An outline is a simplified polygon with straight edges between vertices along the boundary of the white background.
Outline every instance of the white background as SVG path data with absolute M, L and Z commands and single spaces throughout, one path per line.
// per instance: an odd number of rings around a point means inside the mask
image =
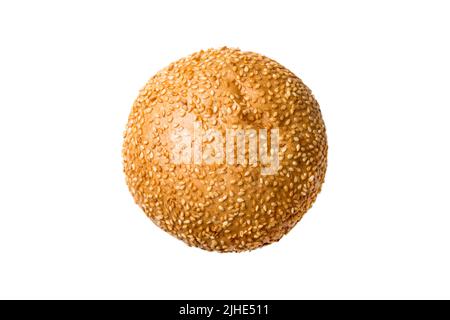
M 1 1 L 0 9 L 0 298 L 268 298 L 450 298 L 450 223 L 449 188 L 450 26 L 448 1 L 276 1 L 141 1 Z M 296 73 L 313 91 L 321 106 L 329 136 L 329 167 L 324 187 L 315 204 L 298 226 L 278 243 L 249 253 L 233 254 L 212 253 L 189 247 L 155 227 L 134 203 L 125 185 L 121 159 L 122 135 L 133 100 L 150 76 L 172 61 L 198 50 L 225 45 L 261 53 L 275 59 Z

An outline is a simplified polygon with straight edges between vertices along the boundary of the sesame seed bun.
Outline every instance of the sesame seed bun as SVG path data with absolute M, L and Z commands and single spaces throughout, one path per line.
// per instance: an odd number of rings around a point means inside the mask
M 123 150 L 124 168 L 127 183 L 135 201 L 156 225 L 189 245 L 212 251 L 231 252 L 251 250 L 279 240 L 298 222 L 314 202 L 324 180 L 327 162 L 327 142 L 325 128 L 318 104 L 311 92 L 298 77 L 278 63 L 259 54 L 226 48 L 199 51 L 173 63 L 153 76 L 141 91 L 132 108 L 124 138 Z M 256 131 L 277 129 L 279 133 L 278 166 L 276 171 L 271 174 L 263 174 L 262 169 L 265 165 L 260 162 L 249 164 L 250 146 L 245 152 L 247 164 L 229 164 L 225 158 L 222 162 L 206 163 L 202 157 L 189 163 L 176 163 L 172 161 L 171 152 L 178 147 L 170 135 L 179 128 L 184 128 L 192 134 L 195 122 L 204 130 L 213 129 L 225 136 L 229 129 L 243 129 Z M 238 153 L 236 144 L 234 154 Z

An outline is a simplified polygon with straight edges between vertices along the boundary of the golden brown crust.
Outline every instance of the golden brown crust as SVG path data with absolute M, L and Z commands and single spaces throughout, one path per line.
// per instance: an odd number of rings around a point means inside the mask
M 259 54 L 226 48 L 198 52 L 173 63 L 153 76 L 141 91 L 132 108 L 124 138 L 123 153 L 124 169 L 128 186 L 136 202 L 156 225 L 190 245 L 205 249 L 223 252 L 251 250 L 278 240 L 294 226 L 311 206 L 320 190 L 325 175 L 327 160 L 327 143 L 325 129 L 318 104 L 310 91 L 298 77 L 276 62 Z M 177 126 L 188 126 L 194 121 L 200 122 L 203 128 L 213 128 L 223 133 L 227 128 L 260 129 L 280 128 L 280 168 L 275 175 L 261 175 L 260 166 L 186 164 L 174 164 L 170 159 L 171 142 L 169 134 Z

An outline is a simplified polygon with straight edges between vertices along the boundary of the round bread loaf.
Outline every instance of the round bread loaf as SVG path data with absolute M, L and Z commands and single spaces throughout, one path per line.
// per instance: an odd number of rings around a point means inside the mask
M 327 162 L 327 142 L 325 128 L 318 104 L 311 92 L 298 77 L 278 63 L 262 55 L 224 47 L 198 52 L 172 63 L 152 77 L 141 91 L 132 108 L 124 138 L 123 150 L 124 168 L 127 183 L 135 201 L 156 225 L 189 245 L 208 250 L 227 252 L 251 250 L 279 240 L 298 222 L 314 202 L 324 180 Z

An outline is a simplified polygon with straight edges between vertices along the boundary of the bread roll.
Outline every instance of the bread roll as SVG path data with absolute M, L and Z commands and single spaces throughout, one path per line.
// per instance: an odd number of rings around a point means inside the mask
M 298 77 L 278 63 L 262 55 L 224 47 L 198 52 L 174 62 L 154 75 L 141 91 L 132 108 L 124 138 L 123 150 L 124 170 L 128 187 L 135 201 L 156 225 L 189 245 L 212 251 L 235 252 L 251 250 L 279 240 L 299 221 L 315 200 L 323 184 L 327 163 L 327 140 L 324 124 L 318 104 L 311 92 Z

